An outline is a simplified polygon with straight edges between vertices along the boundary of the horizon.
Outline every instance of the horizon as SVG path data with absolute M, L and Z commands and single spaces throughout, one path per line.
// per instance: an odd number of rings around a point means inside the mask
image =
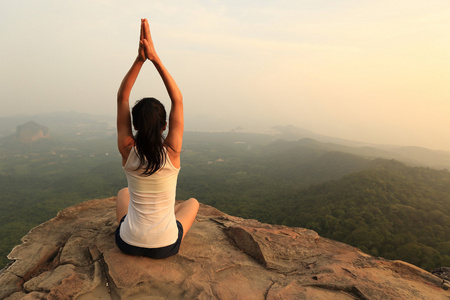
M 294 135 L 305 135 L 302 137 L 291 139 L 292 141 L 310 138 L 321 143 L 327 143 L 329 142 L 343 145 L 348 143 L 353 144 L 351 147 L 359 147 L 368 146 L 382 149 L 386 147 L 403 148 L 420 148 L 432 151 L 447 152 L 450 154 L 450 149 L 438 149 L 412 144 L 396 144 L 378 143 L 353 139 L 348 139 L 337 136 L 332 136 L 311 130 L 303 128 L 290 124 L 283 125 L 277 124 L 273 126 L 265 128 L 259 128 L 259 130 L 250 130 L 239 126 L 238 128 L 224 127 L 217 126 L 213 129 L 209 130 L 205 130 L 200 127 L 201 122 L 196 125 L 199 126 L 189 126 L 189 122 L 185 128 L 185 132 L 212 133 L 243 133 L 275 135 L 278 134 L 285 134 L 287 133 L 275 128 L 276 127 L 289 130 L 294 130 Z M 36 114 L 23 114 L 4 117 L 0 117 L 0 124 L 4 121 L 7 119 L 14 120 L 9 129 L 11 133 L 16 130 L 16 126 L 24 124 L 28 122 L 35 122 L 40 125 L 47 127 L 51 130 L 52 126 L 45 123 L 45 120 L 38 120 L 41 118 L 50 116 L 51 117 L 57 116 L 57 114 L 61 114 L 86 115 L 90 117 L 100 117 L 99 122 L 107 122 L 109 126 L 115 128 L 116 115 L 102 114 L 104 115 L 92 114 L 87 112 L 67 111 L 54 111 L 52 112 L 48 112 Z M 0 130 L 0 138 L 8 136 L 9 135 L 3 135 Z M 300 132 L 295 132 L 296 129 Z
M 246 131 L 291 125 L 323 135 L 373 144 L 413 146 L 450 151 L 450 137 L 447 129 L 450 110 L 448 77 L 450 71 L 450 41 L 446 38 L 450 29 L 450 3 L 436 0 L 395 3 L 385 0 L 376 3 L 316 1 L 247 2 L 183 1 L 168 3 L 161 1 L 124 3 L 116 0 L 69 2 L 50 0 L 44 3 L 19 1 L 1 3 L 0 21 L 3 29 L 0 88 L 3 92 L 0 110 L 0 117 L 56 111 L 72 111 L 97 115 L 105 114 L 115 116 L 115 98 L 120 82 L 137 54 L 140 18 L 148 18 L 157 51 L 180 87 L 185 99 L 186 127 L 193 126 L 197 129 L 242 128 Z M 169 102 L 163 84 L 151 64 L 146 62 L 130 98 L 130 104 L 143 97 L 151 95 L 161 100 L 168 108 Z

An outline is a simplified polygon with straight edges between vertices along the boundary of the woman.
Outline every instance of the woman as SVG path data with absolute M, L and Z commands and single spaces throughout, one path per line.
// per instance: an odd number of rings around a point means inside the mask
M 122 82 L 118 91 L 117 100 L 118 111 L 117 115 L 118 147 L 122 157 L 122 165 L 128 179 L 128 187 L 120 190 L 117 197 L 116 212 L 119 225 L 116 231 L 116 244 L 125 253 L 133 255 L 139 255 L 155 258 L 164 258 L 178 253 L 181 242 L 193 223 L 199 207 L 197 200 L 192 198 L 174 207 L 177 178 L 180 168 L 180 156 L 184 126 L 182 95 L 176 83 L 164 66 L 156 53 L 151 37 L 148 23 L 146 19 L 142 19 L 138 55 Z M 143 98 L 132 108 L 133 125 L 137 135 L 133 136 L 129 106 L 129 95 L 142 66 L 147 59 L 151 61 L 161 76 L 171 100 L 171 108 L 169 116 L 169 127 L 167 137 L 163 137 L 163 132 L 166 128 L 166 113 L 163 105 L 157 100 L 153 98 Z

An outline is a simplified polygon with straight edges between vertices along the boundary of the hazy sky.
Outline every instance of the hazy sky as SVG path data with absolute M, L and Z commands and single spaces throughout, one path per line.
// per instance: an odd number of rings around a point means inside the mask
M 450 1 L 422 0 L 384 0 L 374 1 L 356 0 L 222 1 L 194 0 L 172 1 L 55 0 L 47 1 L 0 0 L 0 85 L 1 97 L 0 116 L 69 110 L 99 114 L 115 114 L 115 99 L 118 86 L 137 53 L 140 17 L 148 17 L 156 48 L 163 61 L 178 83 L 184 95 L 187 129 L 231 129 L 237 126 L 250 130 L 290 124 L 323 134 L 368 142 L 424 146 L 429 148 L 450 150 Z M 147 96 L 155 96 L 169 104 L 163 85 L 151 63 L 146 63 L 131 96 L 133 100 Z

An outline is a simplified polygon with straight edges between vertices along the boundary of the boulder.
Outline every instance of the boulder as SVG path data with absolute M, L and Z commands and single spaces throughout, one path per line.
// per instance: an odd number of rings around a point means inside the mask
M 114 232 L 117 226 L 115 218 L 115 198 L 88 201 L 62 211 L 54 218 L 32 229 L 22 240 L 22 244 L 14 248 L 7 258 L 14 261 L 0 273 L 0 298 L 13 299 L 269 299 L 450 299 L 447 281 L 417 267 L 401 261 L 393 261 L 368 255 L 351 246 L 321 237 L 315 232 L 307 229 L 265 224 L 257 221 L 230 216 L 208 205 L 201 205 L 195 222 L 185 238 L 177 255 L 161 260 L 126 255 L 120 252 L 114 241 Z

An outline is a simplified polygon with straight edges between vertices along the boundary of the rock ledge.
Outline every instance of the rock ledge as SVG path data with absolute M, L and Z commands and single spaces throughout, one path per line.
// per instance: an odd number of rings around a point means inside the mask
M 114 231 L 117 226 L 115 219 L 115 198 L 88 201 L 61 211 L 56 217 L 34 228 L 22 239 L 23 243 L 13 249 L 8 258 L 15 261 L 0 273 L 0 299 L 15 299 L 190 299 L 449 299 L 448 282 L 408 263 L 372 257 L 351 246 L 320 237 L 316 232 L 306 229 L 264 224 L 256 221 L 229 216 L 208 205 L 201 205 L 196 221 L 184 241 L 178 255 L 161 260 L 130 256 L 120 253 L 114 242 Z

